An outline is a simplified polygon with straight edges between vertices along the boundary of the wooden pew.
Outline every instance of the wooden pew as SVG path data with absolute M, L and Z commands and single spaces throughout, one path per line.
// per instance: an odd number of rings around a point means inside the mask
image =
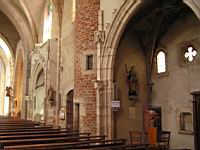
M 15 132 L 19 131 L 23 131 L 28 130 L 26 131 L 39 130 L 49 130 L 54 128 L 51 127 L 40 126 L 36 127 L 19 127 L 13 128 L 15 127 L 10 128 L 4 127 L 6 128 L 0 128 L 0 132 L 10 132 L 8 131 L 12 132 L 17 131 Z
M 123 145 L 125 144 L 125 140 L 123 139 L 110 140 L 98 139 L 91 139 L 89 140 L 82 141 L 68 142 L 50 143 L 41 144 L 25 145 L 6 146 L 3 148 L 8 149 L 27 149 L 25 150 L 32 149 L 57 149 L 55 150 L 64 149 L 82 149 L 97 148 L 109 146 L 119 145 Z
M 61 130 L 59 128 L 55 128 L 48 126 L 40 126 L 38 127 L 32 127 L 22 128 L 24 127 L 18 128 L 0 128 L 0 133 L 9 132 L 14 132 L 29 131 L 42 131 L 40 130 L 46 131 L 44 130 L 48 131 L 46 130 L 53 130 L 51 129 L 56 130 Z
M 39 122 L 27 121 L 19 119 L 15 120 L 17 119 L 0 119 L 0 128 L 8 127 L 12 128 L 10 127 L 16 126 L 14 127 L 18 126 L 22 126 L 20 127 L 25 126 L 23 127 L 30 126 L 38 126 L 41 124 Z
M 8 141 L 8 140 L 12 142 L 12 140 L 21 140 L 26 139 L 24 140 L 28 139 L 47 138 L 62 137 L 71 137 L 86 136 L 90 136 L 90 133 L 76 133 L 70 132 L 68 133 L 64 132 L 61 132 L 57 133 L 52 133 L 54 134 L 50 133 L 40 134 L 36 134 L 20 135 L 16 135 L 4 136 L 0 136 L 0 139 L 3 144 L 3 141 Z
M 0 116 L 0 123 L 22 123 L 31 124 L 35 123 L 38 124 L 38 122 L 33 122 L 35 121 L 21 119 L 17 118 L 18 119 L 14 118 L 6 117 L 8 118 L 1 118 Z
M 98 150 L 105 150 L 103 149 L 110 150 L 149 150 L 149 144 L 131 144 L 127 145 L 122 145 L 118 146 L 120 145 L 114 146 L 110 146 L 106 147 L 98 148 Z M 95 150 L 95 148 L 93 149 Z
M 35 144 L 33 145 L 38 144 L 42 144 L 49 143 L 47 144 L 53 143 L 68 142 L 81 141 L 85 141 L 97 139 L 100 140 L 105 139 L 105 136 L 59 136 L 55 137 L 51 137 L 41 138 L 36 138 L 32 139 L 32 138 L 25 139 L 5 140 L 1 140 L 1 144 L 2 142 L 4 146 L 17 145 L 22 145 L 27 144 L 25 145 Z
M 48 133 L 46 134 L 50 133 L 48 134 L 57 133 L 78 133 L 78 131 L 76 130 L 71 130 L 61 129 L 57 129 L 51 128 L 53 129 L 48 129 L 32 130 L 22 130 L 15 132 L 17 131 L 1 132 L 0 130 L 0 136 L 4 136 L 15 135 L 25 135 L 30 134 L 28 135 L 35 134 L 43 134 Z
M 36 126 L 41 124 L 38 122 L 4 122 L 0 121 L 0 126 L 5 125 L 35 125 Z
M 67 131 L 69 130 L 59 128 L 47 127 L 46 126 L 40 127 L 38 123 L 33 122 L 20 119 L 15 119 L 7 117 L 1 117 L 0 115 L 0 143 L 3 145 L 0 145 L 6 149 L 41 149 L 96 149 L 100 149 L 98 148 L 106 149 L 110 148 L 113 149 L 117 147 L 125 148 L 129 148 L 125 146 L 125 140 L 123 139 L 114 139 L 106 140 L 104 135 L 102 136 L 91 136 L 90 133 L 78 133 L 77 131 L 73 130 Z

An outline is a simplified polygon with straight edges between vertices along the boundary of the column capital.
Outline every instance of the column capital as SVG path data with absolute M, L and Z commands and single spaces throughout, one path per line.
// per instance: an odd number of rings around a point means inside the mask
M 94 86 L 96 90 L 102 90 L 106 87 L 108 86 L 108 82 L 107 81 L 93 80 Z
M 94 32 L 94 40 L 96 43 L 100 42 L 98 43 L 103 43 L 105 40 L 105 31 L 101 30 L 98 30 Z

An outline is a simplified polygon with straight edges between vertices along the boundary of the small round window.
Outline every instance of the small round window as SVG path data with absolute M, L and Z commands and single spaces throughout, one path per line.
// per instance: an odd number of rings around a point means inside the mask
M 195 49 L 191 44 L 190 46 L 188 46 L 185 52 L 184 56 L 187 61 L 192 62 L 196 56 L 197 55 L 197 51 Z

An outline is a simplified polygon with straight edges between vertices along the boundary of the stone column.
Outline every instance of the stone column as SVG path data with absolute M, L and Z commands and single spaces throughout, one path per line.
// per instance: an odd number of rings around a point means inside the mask
M 103 93 L 105 89 L 105 88 L 107 85 L 107 83 L 103 81 L 100 81 L 96 80 L 95 82 L 94 80 L 94 84 L 96 91 L 96 117 L 97 131 L 97 135 L 105 135 L 105 117 L 104 110 L 106 106 L 105 106 L 103 97 Z

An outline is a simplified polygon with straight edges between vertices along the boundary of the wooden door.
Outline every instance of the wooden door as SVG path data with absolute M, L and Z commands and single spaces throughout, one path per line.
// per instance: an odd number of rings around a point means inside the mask
M 75 130 L 79 130 L 79 126 L 80 116 L 80 108 L 79 103 L 75 103 L 75 107 L 74 116 L 74 128 Z
M 66 108 L 67 106 L 66 110 L 66 114 L 67 112 L 66 117 L 66 128 L 70 130 L 74 129 L 73 128 L 73 90 L 72 90 L 68 92 L 67 96 L 67 100 L 66 103 L 67 101 Z
M 200 112 L 200 91 L 197 91 L 190 94 L 194 95 L 193 96 L 193 119 L 194 133 L 195 149 L 195 150 L 199 150 L 200 148 L 200 118 L 199 120 Z

